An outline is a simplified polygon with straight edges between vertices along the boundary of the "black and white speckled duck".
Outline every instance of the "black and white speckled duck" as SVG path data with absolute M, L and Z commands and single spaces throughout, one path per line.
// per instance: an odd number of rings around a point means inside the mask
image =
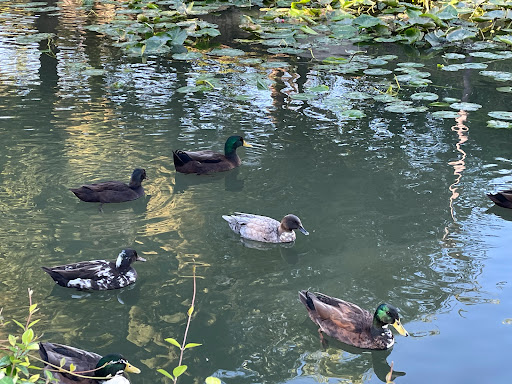
M 135 169 L 132 174 L 131 179 L 129 184 L 119 181 L 110 181 L 92 184 L 84 185 L 78 188 L 70 189 L 79 199 L 86 202 L 117 203 L 129 201 L 137 199 L 144 195 L 144 190 L 141 184 L 143 180 L 147 178 L 146 173 L 144 169 Z
M 297 229 L 306 235 L 310 235 L 303 226 L 299 218 L 292 214 L 286 215 L 280 222 L 269 217 L 244 213 L 236 212 L 232 215 L 223 215 L 222 217 L 228 222 L 230 227 L 235 233 L 240 234 L 243 238 L 262 242 L 275 243 L 286 243 L 295 241 L 296 235 L 293 229 Z
M 136 373 L 140 373 L 139 369 L 133 366 L 120 354 L 110 354 L 103 357 L 95 353 L 60 344 L 46 342 L 44 343 L 39 343 L 39 353 L 42 359 L 48 364 L 45 369 L 53 370 L 53 376 L 62 384 L 130 384 L 130 381 L 124 376 L 123 372 Z M 81 377 L 60 372 L 54 372 L 61 366 L 68 371 L 72 363 L 75 367 L 75 372 L 83 376 L 89 376 L 89 378 Z M 65 359 L 64 365 L 60 362 Z M 110 375 L 109 379 L 106 378 Z
M 319 293 L 314 293 L 304 290 L 299 292 L 299 298 L 305 306 L 312 321 L 320 327 L 319 331 L 339 340 L 344 343 L 360 348 L 378 350 L 383 350 L 393 347 L 394 339 L 392 332 L 388 329 L 388 325 L 392 325 L 401 335 L 408 336 L 407 332 L 401 324 L 397 309 L 390 304 L 380 304 L 373 315 L 369 312 L 352 303 Z
M 132 249 L 124 249 L 118 256 L 116 260 L 111 262 L 103 260 L 99 260 L 87 261 L 48 268 L 49 267 L 41 267 L 54 279 L 56 283 L 64 287 L 75 288 L 83 290 L 108 290 L 122 288 L 135 282 L 137 278 L 137 273 L 131 265 L 134 261 L 145 261 L 147 260 L 137 255 L 136 251 Z
M 194 151 L 187 151 L 179 150 L 173 151 L 173 160 L 177 172 L 189 174 L 191 173 L 204 174 L 227 171 L 239 166 L 241 161 L 235 150 L 240 146 L 249 147 L 253 147 L 240 136 L 230 136 L 225 143 L 224 154 L 215 152 L 210 150 Z

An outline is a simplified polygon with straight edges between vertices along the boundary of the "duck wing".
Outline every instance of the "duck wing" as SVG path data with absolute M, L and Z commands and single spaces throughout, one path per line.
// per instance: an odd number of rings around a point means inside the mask
M 222 161 L 226 160 L 226 158 L 223 154 L 215 152 L 210 150 L 196 151 L 179 151 L 179 150 L 172 153 L 178 157 L 180 161 L 184 164 L 191 161 L 197 161 L 201 163 L 218 163 Z
M 319 293 L 312 293 L 308 291 L 300 291 L 299 296 L 301 300 L 306 307 L 310 317 L 315 323 L 319 325 L 321 330 L 330 336 L 336 338 L 344 343 L 366 348 L 365 341 L 371 339 L 371 328 L 373 320 L 371 313 L 352 303 Z
M 42 267 L 43 270 L 49 274 L 56 283 L 64 287 L 71 287 L 81 289 L 97 289 L 98 283 L 101 280 L 113 275 L 115 267 L 115 263 L 110 263 L 104 260 L 96 260 L 64 265 L 49 268 L 47 267 Z
M 60 366 L 63 358 L 65 359 L 64 368 L 69 370 L 70 364 L 74 364 L 76 368 L 76 372 L 84 372 L 83 374 L 87 376 L 94 376 L 93 371 L 101 357 L 101 356 L 95 353 L 60 344 L 47 342 L 41 343 L 39 345 L 39 352 L 40 356 L 44 361 L 53 365 Z M 98 381 L 79 378 L 74 376 L 61 373 L 56 375 L 62 376 L 61 383 L 75 383 L 80 382 L 81 384 L 90 383 L 96 383 Z M 50 366 L 45 367 L 49 369 L 56 369 Z

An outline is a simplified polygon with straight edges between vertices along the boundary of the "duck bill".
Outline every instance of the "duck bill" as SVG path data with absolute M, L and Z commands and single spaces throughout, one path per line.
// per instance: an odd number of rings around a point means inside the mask
M 305 235 L 309 235 L 309 233 L 304 227 L 300 226 L 298 229 Z
M 136 367 L 127 362 L 124 371 L 130 373 L 134 373 L 138 374 L 142 371 Z
M 144 262 L 148 261 L 146 259 L 138 255 L 137 254 L 136 261 L 140 261 Z
M 243 146 L 246 147 L 252 147 L 254 146 L 249 143 L 245 141 L 243 141 Z
M 405 336 L 409 336 L 408 332 L 405 329 L 402 325 L 400 321 L 400 320 L 397 319 L 392 325 L 397 331 L 400 335 Z

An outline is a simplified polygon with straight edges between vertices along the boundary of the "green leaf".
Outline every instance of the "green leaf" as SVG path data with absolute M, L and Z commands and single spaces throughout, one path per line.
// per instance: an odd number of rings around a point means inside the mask
M 182 365 L 173 369 L 173 374 L 176 378 L 182 375 L 187 369 L 188 368 L 187 365 Z
M 76 366 L 72 363 L 71 362 L 69 369 L 69 371 L 74 372 L 76 370 Z
M 16 337 L 12 335 L 9 335 L 8 338 L 8 340 L 11 346 L 15 346 L 16 344 Z
M 13 322 L 17 324 L 17 325 L 23 329 L 25 329 L 25 326 L 16 320 L 14 319 L 12 319 Z
M 210 376 L 206 378 L 205 381 L 206 384 L 220 384 L 222 383 L 220 379 L 216 377 L 214 377 Z
M 172 380 L 174 380 L 174 377 L 169 373 L 165 370 L 163 369 L 159 369 L 156 371 L 167 377 L 171 379 Z
M 178 341 L 173 338 L 167 338 L 164 340 L 171 344 L 181 349 L 181 345 Z
M 30 328 L 41 320 L 42 319 L 37 319 L 33 321 L 28 325 L 28 328 Z
M 187 343 L 184 348 L 184 349 L 191 348 L 198 346 L 199 346 L 203 345 L 199 343 Z
M 312 92 L 316 93 L 325 92 L 329 91 L 329 87 L 326 85 L 321 85 L 313 87 L 307 89 L 308 92 Z
M 29 343 L 26 348 L 29 350 L 39 350 L 39 346 L 37 342 L 31 342 L 33 343 Z
M 364 28 L 368 28 L 373 27 L 380 24 L 384 24 L 383 21 L 376 17 L 365 14 L 363 14 L 353 19 L 353 24 L 359 25 L 360 27 Z
M 63 367 L 65 365 L 66 361 L 65 357 L 62 357 L 59 363 L 60 367 Z
M 24 332 L 22 336 L 22 340 L 23 344 L 27 345 L 33 340 L 34 336 L 34 331 L 30 328 Z
M 0 359 L 0 368 L 3 367 L 10 365 L 10 359 L 8 355 L 4 356 Z
M 450 42 L 459 41 L 469 38 L 472 38 L 476 36 L 476 32 L 475 31 L 471 31 L 467 29 L 464 28 L 460 28 L 450 32 L 446 35 L 446 39 Z
M 308 26 L 306 25 L 304 25 L 300 27 L 301 28 L 299 29 L 308 34 L 314 35 L 318 35 L 318 32 L 317 32 Z
M 411 44 L 417 41 L 421 40 L 424 34 L 419 30 L 421 29 L 414 27 L 412 27 L 405 30 L 403 35 L 407 40 L 409 44 Z

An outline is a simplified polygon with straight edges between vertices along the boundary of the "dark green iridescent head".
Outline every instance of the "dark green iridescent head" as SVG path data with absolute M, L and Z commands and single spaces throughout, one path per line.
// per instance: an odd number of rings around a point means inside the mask
M 383 303 L 378 306 L 375 312 L 374 317 L 374 325 L 378 327 L 384 327 L 390 324 L 403 336 L 408 336 L 407 332 L 401 324 L 399 314 L 397 308 L 391 305 Z
M 230 136 L 227 140 L 225 144 L 225 156 L 232 155 L 235 153 L 237 148 L 241 146 L 250 147 L 252 147 L 252 145 L 244 141 L 244 139 L 240 136 Z
M 122 355 L 118 354 L 110 354 L 101 358 L 97 364 L 96 368 L 100 368 L 94 372 L 97 378 L 102 377 L 114 376 L 119 373 L 126 372 L 136 373 L 140 373 L 139 369 L 131 365 Z

